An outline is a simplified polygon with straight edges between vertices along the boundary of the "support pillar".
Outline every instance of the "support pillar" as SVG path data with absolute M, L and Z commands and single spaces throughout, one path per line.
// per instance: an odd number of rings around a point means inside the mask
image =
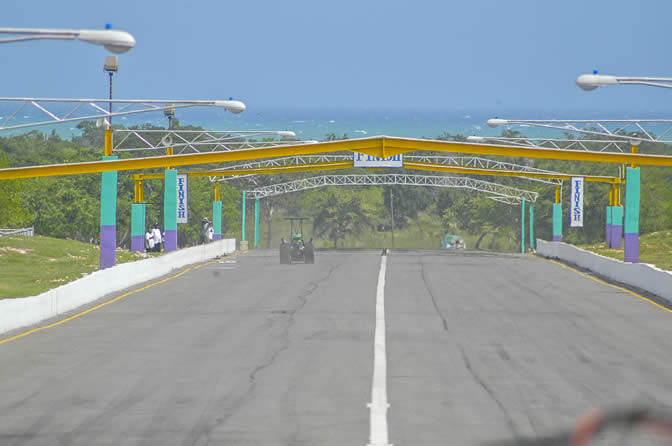
M 254 231 L 254 248 L 257 248 L 259 244 L 259 211 L 260 199 L 256 197 L 255 202 L 255 210 Z
M 624 231 L 625 233 L 625 262 L 639 263 L 639 224 L 640 202 L 640 169 L 635 167 L 628 167 L 626 170 L 626 186 Z
M 534 202 L 530 203 L 530 231 L 529 229 L 530 235 L 530 249 L 534 249 L 535 247 L 534 232 Z
M 623 208 L 620 206 L 611 206 L 611 230 L 610 239 L 611 243 L 610 247 L 613 249 L 621 249 L 622 245 L 623 231 Z
M 607 248 L 612 246 L 612 212 L 613 206 L 610 205 L 606 207 L 606 212 L 605 235 L 605 239 Z
M 219 184 L 216 184 L 214 192 L 213 211 L 212 221 L 213 227 L 213 240 L 222 240 L 222 226 L 221 222 L 222 212 L 222 201 L 221 203 Z
M 102 173 L 101 184 L 101 193 L 100 244 L 100 269 L 106 269 L 114 266 L 116 262 L 116 209 L 117 193 L 118 173 L 114 171 Z M 105 132 L 104 160 L 116 160 L 117 156 L 112 156 L 112 129 L 106 129 Z
M 131 251 L 136 252 L 143 252 L 145 248 L 146 220 L 146 203 L 133 203 L 131 211 Z
M 246 234 L 245 230 L 246 222 L 246 191 L 243 191 L 242 194 L 242 241 L 246 241 Z
M 607 248 L 610 248 L 612 244 L 611 240 L 612 228 L 611 221 L 612 223 L 612 209 L 614 202 L 614 185 L 610 185 L 608 204 L 606 208 L 605 234 L 605 240 Z
M 164 229 L 165 233 L 164 246 L 164 252 L 169 252 L 177 250 L 177 170 L 173 169 L 165 169 L 164 186 Z
M 556 184 L 555 201 L 553 205 L 552 220 L 552 241 L 562 241 L 562 209 L 560 193 L 560 185 Z
M 525 198 L 522 198 L 521 205 L 521 252 L 524 253 L 526 252 L 525 247 L 526 243 L 525 242 Z
M 552 216 L 553 224 L 552 237 L 552 241 L 556 241 L 558 242 L 562 241 L 562 207 L 562 203 L 554 203 L 553 206 L 553 218 Z

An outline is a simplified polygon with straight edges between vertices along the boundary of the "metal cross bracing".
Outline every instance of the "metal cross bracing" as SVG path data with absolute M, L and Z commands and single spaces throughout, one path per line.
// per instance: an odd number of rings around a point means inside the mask
M 120 137 L 115 140 L 112 152 L 163 151 L 171 147 L 175 154 L 196 153 L 201 153 L 281 146 L 291 144 L 311 143 L 315 141 L 297 141 L 295 133 L 290 131 L 266 131 L 232 130 L 215 131 L 207 130 L 175 130 L 153 129 L 142 130 L 134 129 L 114 129 L 114 133 Z M 271 136 L 284 138 L 279 140 L 270 140 Z
M 0 180 L 54 176 L 86 174 L 114 171 L 142 170 L 195 165 L 210 165 L 222 163 L 242 162 L 297 155 L 313 155 L 327 153 L 340 153 L 347 151 L 363 153 L 380 158 L 421 150 L 423 151 L 523 158 L 565 160 L 618 164 L 634 164 L 640 166 L 661 166 L 672 167 L 672 155 L 663 155 L 635 153 L 578 151 L 475 143 L 378 136 L 376 137 L 315 143 L 294 144 L 278 147 L 270 147 L 229 151 L 158 156 L 140 158 L 94 161 L 67 164 L 19 167 L 0 169 Z
M 570 150 L 596 151 L 600 152 L 612 149 L 622 152 L 630 151 L 630 140 L 624 140 L 585 139 L 549 138 L 521 137 L 500 137 L 470 136 L 466 138 L 470 142 L 490 142 L 501 144 L 507 144 L 525 147 L 537 147 Z
M 212 106 L 224 108 L 234 113 L 242 112 L 246 107 L 242 102 L 234 100 L 152 100 L 140 99 L 134 100 L 112 99 L 77 99 L 55 98 L 18 98 L 0 97 L 0 103 L 7 103 L 16 104 L 16 108 L 0 121 L 0 130 L 7 130 L 24 128 L 36 126 L 112 117 L 157 111 L 162 111 L 168 108 L 174 109 L 198 106 Z M 47 116 L 48 120 L 19 124 L 10 125 L 20 112 L 31 109 L 36 110 Z M 117 108 L 111 114 L 107 108 L 111 103 Z
M 672 143 L 672 119 L 636 119 L 572 120 L 523 120 L 496 118 L 487 120 L 488 126 L 493 127 L 518 125 L 557 130 L 587 135 L 593 135 L 630 142 L 634 145 L 638 145 L 640 141 L 664 143 Z
M 514 200 L 524 199 L 530 202 L 536 202 L 539 193 L 466 177 L 414 175 L 402 174 L 361 174 L 357 175 L 327 175 L 311 177 L 288 182 L 264 186 L 246 191 L 246 196 L 250 198 L 262 198 L 326 186 L 358 186 L 381 185 L 403 185 L 469 189 L 487 194 L 495 199 Z
M 451 156 L 439 155 L 405 155 L 404 159 L 410 169 L 417 168 L 423 164 L 441 166 L 469 167 L 479 169 L 532 173 L 537 173 L 553 175 L 563 175 L 562 173 L 521 165 L 478 157 Z M 316 165 L 320 163 L 351 162 L 353 158 L 353 154 L 330 154 L 326 155 L 313 155 L 284 157 L 226 166 L 212 171 L 219 171 L 266 168 L 273 167 L 309 165 Z M 210 181 L 225 181 L 253 176 L 249 175 L 223 176 L 211 176 Z M 547 184 L 558 184 L 563 180 L 557 179 L 547 179 L 527 177 L 520 177 L 533 181 L 541 182 Z

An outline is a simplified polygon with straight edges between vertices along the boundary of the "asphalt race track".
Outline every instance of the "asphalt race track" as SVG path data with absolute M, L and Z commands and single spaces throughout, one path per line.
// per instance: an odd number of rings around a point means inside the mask
M 381 263 L 380 250 L 317 252 L 315 265 L 280 265 L 276 251 L 259 251 L 205 265 L 68 322 L 0 345 L 0 445 L 367 445 L 369 438 L 377 284 Z M 568 426 L 588 408 L 633 403 L 672 405 L 672 314 L 626 292 L 601 284 L 553 262 L 528 256 L 393 251 L 388 255 L 384 299 L 385 305 L 389 442 L 395 445 L 468 445 L 490 440 L 549 433 Z

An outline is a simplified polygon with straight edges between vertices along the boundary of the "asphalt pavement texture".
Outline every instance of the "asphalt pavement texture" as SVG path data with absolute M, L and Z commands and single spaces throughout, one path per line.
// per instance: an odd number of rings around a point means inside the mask
M 0 345 L 0 445 L 364 445 L 368 443 L 377 280 L 381 251 L 317 251 L 315 265 L 280 265 L 277 251 L 261 250 L 211 263 L 65 323 Z M 388 257 L 385 293 L 387 332 L 387 380 L 389 440 L 395 445 L 470 445 L 498 439 L 546 434 L 570 426 L 585 409 L 635 403 L 672 406 L 672 313 L 549 261 L 530 256 L 393 250 Z

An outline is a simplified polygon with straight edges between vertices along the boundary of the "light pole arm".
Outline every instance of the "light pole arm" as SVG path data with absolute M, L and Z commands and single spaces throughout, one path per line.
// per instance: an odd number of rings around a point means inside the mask
M 134 37 L 129 33 L 125 31 L 109 29 L 103 30 L 82 30 L 60 29 L 42 29 L 20 28 L 0 28 L 0 34 L 10 34 L 19 35 L 22 37 L 12 37 L 0 39 L 0 43 L 8 43 L 32 40 L 48 39 L 55 40 L 69 40 L 78 39 L 92 44 L 104 46 L 106 49 L 114 53 L 124 53 L 134 47 L 136 42 Z
M 626 85 L 643 85 L 664 88 L 672 88 L 672 78 L 658 77 L 636 77 L 618 76 L 596 74 L 584 74 L 577 77 L 576 81 L 577 85 L 584 90 L 589 91 L 596 89 L 596 88 L 611 85 L 617 85 L 621 84 Z

